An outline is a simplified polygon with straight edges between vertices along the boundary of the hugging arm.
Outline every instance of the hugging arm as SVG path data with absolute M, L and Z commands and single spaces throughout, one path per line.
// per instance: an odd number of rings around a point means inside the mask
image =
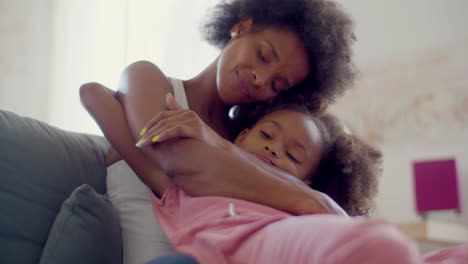
M 347 215 L 333 200 L 326 195 L 314 190 L 298 179 L 287 173 L 256 160 L 251 154 L 233 145 L 222 148 L 194 139 L 175 139 L 151 147 L 155 149 L 156 156 L 161 160 L 162 168 L 175 184 L 185 190 L 189 190 L 192 196 L 223 196 L 242 199 L 272 207 L 287 212 L 298 215 L 316 213 L 329 213 Z M 194 151 L 180 151 L 181 147 L 193 150 Z M 177 155 L 177 159 L 171 158 Z

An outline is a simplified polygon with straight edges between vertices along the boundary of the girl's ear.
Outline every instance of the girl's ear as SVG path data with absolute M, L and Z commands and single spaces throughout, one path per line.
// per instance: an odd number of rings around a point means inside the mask
M 236 36 L 239 36 L 243 34 L 244 33 L 249 32 L 253 24 L 253 19 L 250 17 L 246 17 L 248 18 L 243 18 L 233 26 L 231 30 L 231 34 L 233 33 L 237 33 Z
M 247 128 L 243 130 L 236 138 L 234 142 L 235 145 L 237 145 L 241 143 L 244 139 L 247 134 L 250 130 Z

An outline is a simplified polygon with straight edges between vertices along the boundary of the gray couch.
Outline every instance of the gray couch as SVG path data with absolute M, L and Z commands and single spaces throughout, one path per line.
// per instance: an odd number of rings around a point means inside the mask
M 0 221 L 0 263 L 122 263 L 122 242 L 118 217 L 106 196 L 105 178 L 106 174 L 105 159 L 105 150 L 108 145 L 107 141 L 102 137 L 64 131 L 33 119 L 19 116 L 11 112 L 0 110 L 0 202 L 1 206 Z

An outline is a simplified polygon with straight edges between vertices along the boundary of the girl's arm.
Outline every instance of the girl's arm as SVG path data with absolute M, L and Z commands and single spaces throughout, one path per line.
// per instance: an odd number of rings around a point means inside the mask
M 168 177 L 160 170 L 156 164 L 145 155 L 140 149 L 135 147 L 135 141 L 130 131 L 123 107 L 115 97 L 115 92 L 97 83 L 88 83 L 80 87 L 80 96 L 84 106 L 95 120 L 112 146 L 125 160 L 143 182 L 157 195 L 161 197 L 165 190 L 171 183 Z M 115 161 L 115 155 L 109 155 L 113 152 L 108 152 L 107 157 L 114 156 L 108 163 L 112 163 Z

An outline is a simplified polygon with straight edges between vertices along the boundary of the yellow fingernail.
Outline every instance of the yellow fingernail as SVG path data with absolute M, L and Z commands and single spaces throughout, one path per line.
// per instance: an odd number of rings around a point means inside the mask
M 159 136 L 155 136 L 152 140 L 152 142 L 156 143 L 157 142 L 159 141 L 160 137 Z
M 170 92 L 166 94 L 166 97 L 173 97 L 173 96 Z
M 140 136 L 144 136 L 146 134 L 147 130 L 147 128 L 145 127 L 141 130 L 140 135 Z
M 141 148 L 145 142 L 145 140 L 144 139 L 140 139 L 136 144 L 136 148 L 137 147 Z

